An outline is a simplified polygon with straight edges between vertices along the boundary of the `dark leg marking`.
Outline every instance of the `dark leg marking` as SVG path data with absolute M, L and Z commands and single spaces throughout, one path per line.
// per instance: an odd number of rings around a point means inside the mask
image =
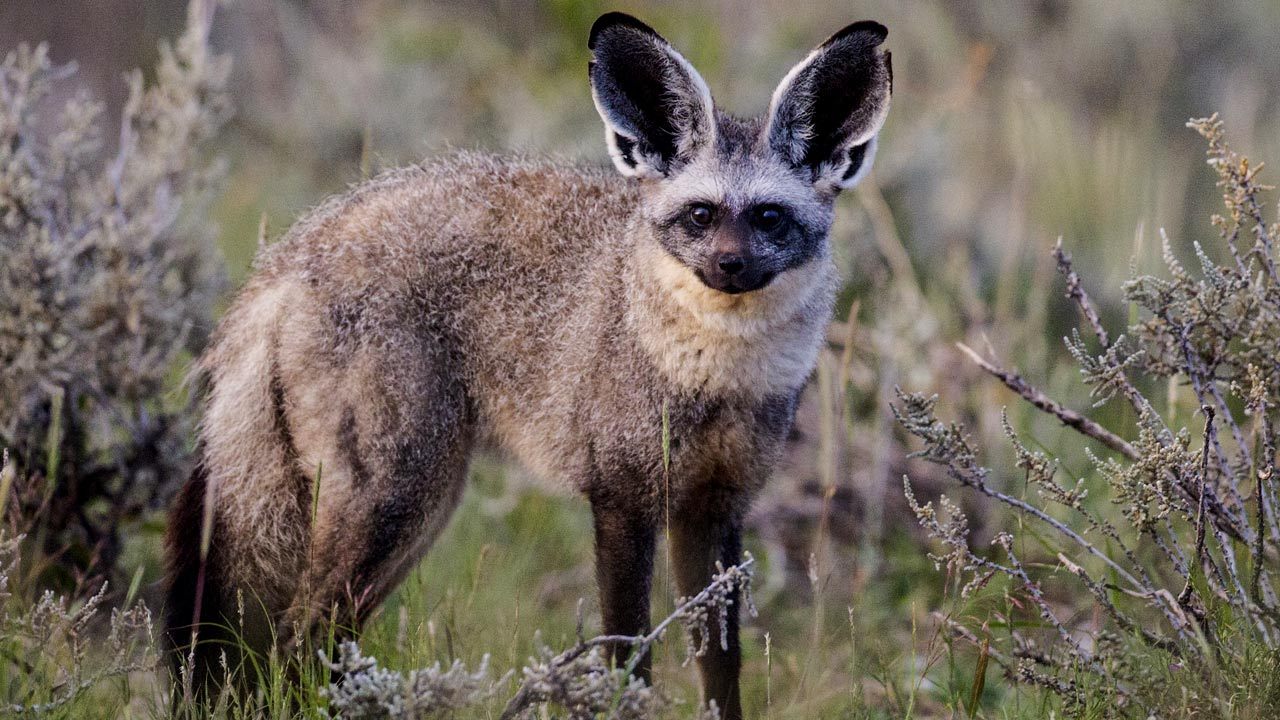
M 351 471 L 353 487 L 357 489 L 363 488 L 368 483 L 370 476 L 360 451 L 357 421 L 353 407 L 347 406 L 341 416 L 338 432 L 338 445 Z

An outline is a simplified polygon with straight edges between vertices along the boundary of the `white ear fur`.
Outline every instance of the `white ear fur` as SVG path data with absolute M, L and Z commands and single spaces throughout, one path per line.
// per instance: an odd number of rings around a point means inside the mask
M 788 128 L 779 127 L 786 121 L 778 116 L 784 101 L 790 96 L 800 94 L 793 87 L 799 74 L 810 66 L 824 50 L 820 47 L 810 52 L 804 59 L 792 67 L 779 83 L 772 94 L 769 107 L 765 117 L 767 118 L 764 134 L 776 151 L 788 161 L 794 164 L 800 163 L 805 153 L 808 143 L 812 136 L 812 125 L 802 121 L 793 121 Z M 806 98 L 810 103 L 812 98 Z
M 592 99 L 606 127 L 606 144 L 613 163 L 624 176 L 645 178 L 666 176 L 674 162 L 690 159 L 698 150 L 714 140 L 715 128 L 713 99 L 705 81 L 689 62 L 658 34 L 639 21 L 619 13 L 609 13 L 598 20 L 592 30 L 589 45 L 597 58 L 590 65 Z M 618 63 L 640 64 L 656 73 L 651 79 L 660 83 L 662 88 L 661 101 L 670 104 L 659 109 L 660 119 L 672 133 L 673 146 L 664 147 L 652 136 L 654 128 L 645 126 L 654 120 L 652 107 L 639 107 L 638 103 L 653 102 L 656 98 L 634 97 L 614 75 Z M 611 32 L 621 49 L 597 45 L 601 42 L 609 43 Z
M 887 32 L 878 23 L 862 22 L 848 26 L 821 45 L 788 72 L 773 93 L 764 135 L 771 147 L 787 162 L 811 169 L 816 187 L 833 190 L 852 188 L 868 173 L 874 159 L 877 135 L 886 120 L 891 98 L 892 76 L 889 53 L 878 49 Z M 831 103 L 840 110 L 834 120 L 829 108 L 825 108 L 825 127 L 818 127 L 819 108 L 824 103 Z
M 636 139 L 627 135 L 608 120 L 597 99 L 596 106 L 605 122 L 605 140 L 609 155 L 616 169 L 624 176 L 642 178 L 663 176 L 655 168 L 653 159 L 637 155 L 635 151 Z
M 847 163 L 841 173 L 840 178 L 837 182 L 837 186 L 841 189 L 851 189 L 863 180 L 873 167 L 878 143 L 878 139 L 874 133 L 861 145 L 864 145 L 863 156 L 858 166 L 850 169 L 851 163 Z

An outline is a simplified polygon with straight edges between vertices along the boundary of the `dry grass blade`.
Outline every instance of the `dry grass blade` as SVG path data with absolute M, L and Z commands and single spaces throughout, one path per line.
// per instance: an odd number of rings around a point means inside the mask
M 984 637 L 979 648 L 979 656 L 975 667 L 968 707 L 968 714 L 970 718 L 976 717 L 982 694 L 985 687 L 986 672 L 990 655 L 990 641 Z

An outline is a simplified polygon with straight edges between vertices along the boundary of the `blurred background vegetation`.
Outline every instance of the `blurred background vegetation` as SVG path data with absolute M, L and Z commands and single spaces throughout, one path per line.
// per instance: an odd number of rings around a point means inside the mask
M 1078 371 L 1060 341 L 1077 322 L 1048 252 L 1061 236 L 1109 325 L 1123 326 L 1131 317 L 1120 286 L 1133 272 L 1161 268 L 1159 230 L 1168 232 L 1176 256 L 1191 257 L 1192 241 L 1215 236 L 1207 217 L 1218 206 L 1201 139 L 1183 126 L 1188 117 L 1222 113 L 1236 149 L 1257 158 L 1280 157 L 1280 4 L 1266 0 L 1193 3 L 1034 0 L 1029 2 L 870 0 L 860 2 L 756 0 L 573 2 L 355 0 L 235 0 L 218 9 L 211 44 L 233 60 L 228 85 L 233 114 L 210 149 L 228 162 L 223 188 L 208 214 L 233 287 L 247 276 L 263 223 L 270 241 L 307 208 L 384 167 L 412 162 L 455 147 L 552 153 L 605 165 L 602 129 L 586 85 L 587 30 L 601 12 L 624 9 L 650 22 L 701 70 L 721 106 L 740 114 L 760 113 L 786 70 L 826 36 L 855 19 L 873 18 L 889 26 L 896 81 L 894 103 L 871 179 L 840 200 L 834 238 L 846 283 L 831 346 L 807 395 L 787 460 L 752 514 L 752 544 L 764 565 L 757 583 L 762 616 L 748 626 L 749 706 L 783 717 L 813 717 L 823 708 L 867 708 L 890 715 L 944 715 L 957 707 L 947 681 L 934 678 L 928 612 L 938 607 L 946 582 L 920 550 L 923 540 L 900 489 L 908 469 L 923 499 L 944 487 L 937 471 L 908 461 L 909 444 L 889 412 L 894 387 L 937 394 L 985 446 L 1001 438 L 1000 409 L 1008 404 L 1012 425 L 1070 465 L 1087 463 L 1079 441 L 1049 418 L 1036 417 L 955 350 L 956 341 L 991 352 L 1056 396 L 1081 397 Z M 450 655 L 473 660 L 490 651 L 501 668 L 518 667 L 539 628 L 548 642 L 571 638 L 578 597 L 593 606 L 589 521 L 584 503 L 532 487 L 517 469 L 488 458 L 476 465 L 474 489 L 432 555 L 370 630 L 369 650 L 397 654 L 405 667 Z M 107 118 L 117 118 L 128 94 L 124 72 L 156 67 L 158 39 L 180 34 L 186 11 L 180 2 L 6 0 L 0 4 L 0 48 L 47 40 L 55 62 L 76 61 L 80 71 L 48 100 L 60 104 L 80 85 L 105 102 Z M 116 571 L 157 579 L 156 522 L 140 524 Z M 656 675 L 688 698 L 693 679 L 673 648 Z M 980 505 L 968 509 L 987 539 L 1001 519 Z M 1018 477 L 1010 456 L 992 459 L 1001 483 Z M 1036 716 L 1035 706 L 1010 709 L 1000 688 L 987 688 L 990 704 Z M 1099 418 L 1114 425 L 1133 419 L 1109 408 Z M 662 579 L 655 614 L 671 607 Z

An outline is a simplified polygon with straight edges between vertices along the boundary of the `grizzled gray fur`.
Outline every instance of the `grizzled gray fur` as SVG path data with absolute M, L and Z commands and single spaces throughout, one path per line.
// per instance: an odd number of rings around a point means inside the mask
M 834 35 L 784 77 L 764 118 L 741 120 L 719 112 L 699 74 L 665 40 L 635 18 L 611 12 L 592 27 L 590 81 L 617 173 L 545 160 L 463 153 L 385 174 L 321 205 L 260 256 L 255 273 L 226 315 L 198 369 L 208 383 L 200 462 L 171 517 L 169 635 L 180 657 L 188 656 L 197 626 L 196 677 L 213 672 L 217 623 L 236 625 L 237 592 L 245 599 L 247 644 L 254 651 L 314 633 L 331 620 L 353 629 L 389 594 L 430 547 L 462 495 L 470 456 L 478 447 L 500 447 L 545 479 L 570 485 L 589 498 L 595 519 L 597 574 L 605 633 L 637 634 L 645 630 L 656 531 L 669 520 L 678 591 L 691 596 L 710 580 L 716 563 L 739 560 L 742 516 L 777 458 L 828 322 L 837 282 L 828 241 L 835 196 L 867 172 L 889 104 L 891 73 L 882 25 L 859 22 Z M 738 718 L 739 645 L 733 616 L 726 650 L 714 641 L 700 663 L 706 701 L 715 700 L 725 718 Z M 669 471 L 664 470 L 661 434 L 664 412 L 671 430 Z M 201 552 L 204 517 L 212 519 L 207 554 Z

